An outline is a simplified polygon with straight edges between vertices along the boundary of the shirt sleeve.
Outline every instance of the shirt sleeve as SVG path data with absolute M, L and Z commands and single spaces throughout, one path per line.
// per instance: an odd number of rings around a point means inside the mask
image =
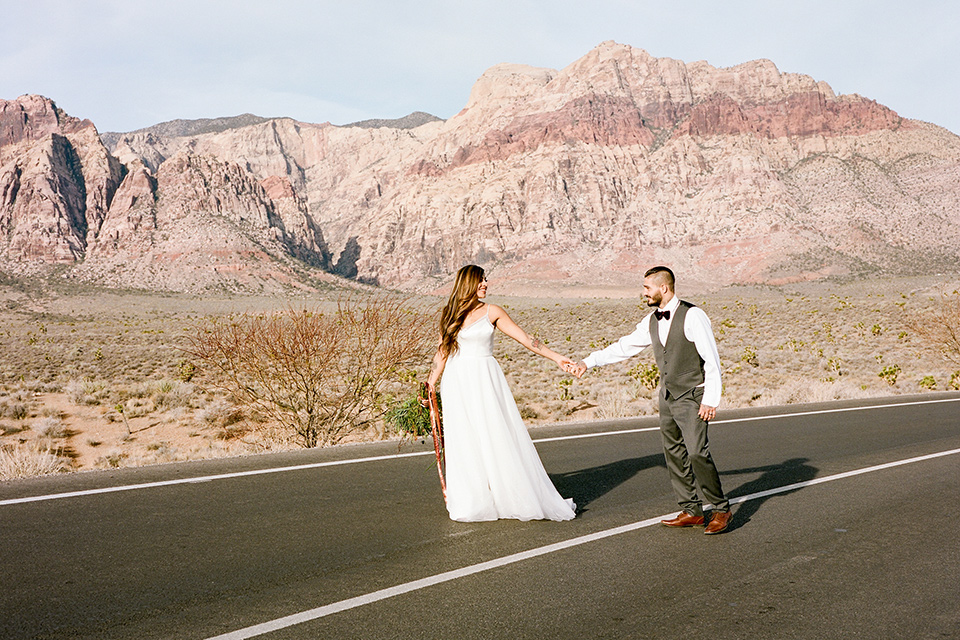
M 684 326 L 684 336 L 695 345 L 700 357 L 704 362 L 704 395 L 701 403 L 706 406 L 718 407 L 722 393 L 722 386 L 719 355 L 714 336 L 711 323 L 705 312 L 696 306 L 687 310 Z
M 621 338 L 616 342 L 601 350 L 593 352 L 583 360 L 588 368 L 616 363 L 638 354 L 652 343 L 649 331 L 649 314 L 636 327 L 635 331 L 628 335 Z

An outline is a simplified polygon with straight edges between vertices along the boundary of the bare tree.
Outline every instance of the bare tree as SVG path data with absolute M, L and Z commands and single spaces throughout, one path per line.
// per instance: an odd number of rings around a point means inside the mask
M 294 431 L 304 448 L 335 444 L 380 416 L 385 386 L 406 366 L 423 362 L 427 354 L 427 335 L 432 324 L 422 312 L 410 306 L 409 301 L 381 295 L 364 301 L 354 298 L 340 299 L 335 313 L 290 308 L 276 313 L 207 319 L 194 336 L 188 337 L 188 353 L 212 372 L 213 384 L 231 393 L 237 400 Z
M 909 315 L 906 321 L 908 328 L 921 339 L 925 347 L 932 349 L 938 352 L 945 358 L 956 364 L 960 364 L 960 293 L 954 291 L 951 295 L 941 290 L 939 301 L 935 301 L 933 307 L 924 311 Z

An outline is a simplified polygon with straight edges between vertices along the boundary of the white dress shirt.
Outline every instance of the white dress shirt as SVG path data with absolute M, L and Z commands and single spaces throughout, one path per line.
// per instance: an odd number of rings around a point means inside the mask
M 705 380 L 703 384 L 704 394 L 701 404 L 711 407 L 718 407 L 722 391 L 719 357 L 710 320 L 702 309 L 693 306 L 687 310 L 683 329 L 685 338 L 694 344 L 704 364 L 704 372 Z M 634 332 L 603 349 L 592 353 L 583 360 L 588 368 L 620 362 L 639 353 L 653 344 L 649 329 L 651 312 L 638 323 Z M 671 325 L 680 302 L 679 298 L 675 295 L 662 310 L 670 312 L 670 318 L 658 320 L 658 331 L 661 343 L 665 346 Z

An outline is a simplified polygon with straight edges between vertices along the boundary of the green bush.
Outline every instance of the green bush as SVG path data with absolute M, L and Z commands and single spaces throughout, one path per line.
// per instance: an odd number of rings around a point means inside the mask
M 190 382 L 196 373 L 196 368 L 194 364 L 182 358 L 177 365 L 177 370 L 178 378 L 183 382 Z
M 925 376 L 918 381 L 918 385 L 923 388 L 930 390 L 934 390 L 936 387 L 936 381 L 933 376 L 927 375 L 929 376 Z
M 897 379 L 902 369 L 897 364 L 885 366 L 877 376 L 881 378 L 892 385 L 896 384 Z
M 628 374 L 640 383 L 644 387 L 651 390 L 657 389 L 660 381 L 660 373 L 656 363 L 649 363 L 641 362 L 629 370 Z
M 431 427 L 429 410 L 420 404 L 419 398 L 417 394 L 409 396 L 406 400 L 396 404 L 388 410 L 384 417 L 385 421 L 399 434 L 415 437 L 425 436 L 431 434 Z M 439 407 L 440 399 L 438 393 L 437 399 Z
M 746 346 L 740 360 L 755 367 L 759 367 L 759 363 L 758 354 L 756 350 L 751 346 Z

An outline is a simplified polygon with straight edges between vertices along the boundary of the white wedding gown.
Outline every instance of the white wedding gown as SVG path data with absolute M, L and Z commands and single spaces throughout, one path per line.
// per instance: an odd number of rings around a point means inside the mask
M 443 419 L 448 513 L 451 519 L 464 522 L 487 521 L 505 518 L 522 520 L 545 519 L 563 521 L 575 518 L 575 505 L 572 500 L 562 498 L 548 477 L 525 426 L 501 368 L 493 356 L 493 336 L 495 329 L 488 317 L 484 317 L 460 331 L 457 340 L 459 349 L 447 359 L 440 386 Z

